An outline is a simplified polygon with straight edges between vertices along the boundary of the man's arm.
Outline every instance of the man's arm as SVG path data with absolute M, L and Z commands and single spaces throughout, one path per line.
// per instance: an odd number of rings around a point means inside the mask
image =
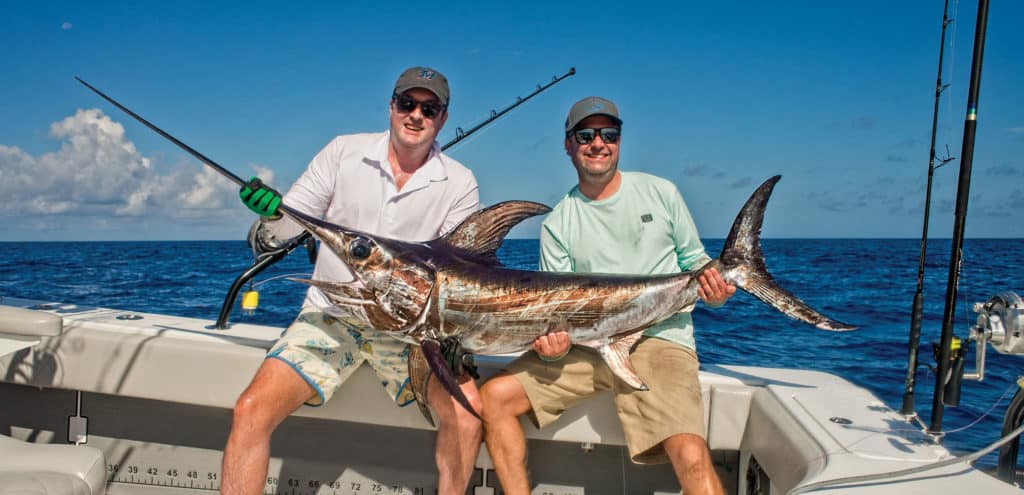
M 674 236 L 676 244 L 675 250 L 680 268 L 685 271 L 693 270 L 701 267 L 712 260 L 705 251 L 704 247 L 700 240 L 695 224 L 681 195 L 676 188 L 670 209 L 674 219 Z M 722 306 L 736 291 L 735 285 L 728 284 L 713 267 L 702 272 L 698 278 L 700 285 L 698 292 L 699 297 L 707 304 L 712 307 Z
M 564 272 L 573 272 L 571 258 L 565 246 L 554 229 L 545 222 L 541 230 L 539 267 L 541 271 Z M 544 361 L 557 361 L 566 355 L 571 348 L 568 331 L 556 328 L 539 337 L 533 342 L 533 349 Z
M 343 145 L 340 139 L 336 137 L 315 155 L 304 172 L 284 196 L 281 202 L 304 213 L 320 218 L 325 214 L 333 198 L 335 181 Z M 261 246 L 283 246 L 288 240 L 297 236 L 303 232 L 303 228 L 293 220 L 278 215 L 272 216 L 259 216 L 258 225 L 254 225 L 250 232 L 250 244 L 256 238 Z M 251 244 L 255 250 L 259 246 Z

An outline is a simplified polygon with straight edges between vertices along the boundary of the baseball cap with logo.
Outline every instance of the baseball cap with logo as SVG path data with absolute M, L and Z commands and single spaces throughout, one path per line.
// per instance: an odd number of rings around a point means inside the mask
M 450 94 L 448 83 L 446 77 L 439 72 L 433 69 L 425 67 L 412 67 L 405 70 L 400 76 L 395 84 L 394 93 L 399 95 L 413 88 L 420 88 L 428 90 L 435 94 L 443 105 L 448 106 Z
M 565 132 L 570 132 L 583 120 L 594 115 L 604 115 L 613 119 L 617 124 L 621 126 L 622 122 L 617 108 L 615 104 L 608 100 L 597 96 L 590 96 L 579 101 L 572 106 L 569 112 L 565 125 Z

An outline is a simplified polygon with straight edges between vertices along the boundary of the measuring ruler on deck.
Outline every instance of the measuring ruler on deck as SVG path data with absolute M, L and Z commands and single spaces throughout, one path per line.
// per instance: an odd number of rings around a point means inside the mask
M 106 469 L 109 495 L 148 494 L 218 493 L 221 485 L 220 451 L 133 441 L 116 440 L 92 436 L 89 443 L 105 451 L 107 459 Z M 339 466 L 317 461 L 271 458 L 263 493 L 269 495 L 434 495 L 436 491 L 436 474 L 432 472 L 404 472 L 385 466 Z
M 336 480 L 326 480 L 303 477 L 293 477 L 281 478 L 272 475 L 267 479 L 263 491 L 264 495 L 355 495 L 374 494 L 431 495 L 437 492 L 435 487 L 419 486 L 411 486 L 406 483 L 389 483 L 359 475 L 344 475 Z M 123 467 L 115 464 L 108 464 L 108 493 L 114 495 L 121 493 L 131 493 L 130 486 L 140 486 L 164 488 L 164 493 L 180 493 L 183 488 L 191 492 L 202 491 L 218 493 L 220 489 L 219 471 L 200 472 L 195 470 L 181 472 L 176 468 L 151 466 L 138 473 L 143 468 L 132 464 Z
M 286 477 L 268 476 L 263 491 L 264 495 L 361 495 L 372 494 L 433 495 L 436 491 L 436 487 L 419 485 L 401 482 L 390 482 L 347 471 L 341 477 L 331 480 L 307 477 L 298 474 Z M 179 470 L 179 468 L 153 465 L 146 467 L 135 464 L 122 465 L 108 464 L 108 493 L 114 495 L 121 493 L 131 493 L 130 486 L 140 486 L 164 488 L 163 493 L 181 493 L 181 488 L 192 492 L 199 491 L 220 492 L 220 471 Z

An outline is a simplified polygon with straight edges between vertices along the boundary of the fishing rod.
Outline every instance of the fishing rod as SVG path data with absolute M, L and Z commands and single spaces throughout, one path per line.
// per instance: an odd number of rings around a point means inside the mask
M 977 121 L 982 63 L 986 34 L 989 0 L 979 0 L 970 83 L 964 129 L 954 223 L 953 240 L 947 285 L 941 338 L 938 354 L 938 364 L 929 432 L 933 434 L 941 433 L 944 408 L 945 404 L 956 405 L 947 401 L 946 383 L 953 385 L 959 384 L 959 380 L 950 380 L 949 374 L 953 366 L 951 362 L 953 337 L 953 327 L 967 208 L 969 195 Z M 957 358 L 962 363 L 965 347 L 960 347 L 957 351 Z M 958 400 L 960 390 L 956 387 L 949 391 Z
M 911 322 L 908 347 L 909 352 L 907 373 L 902 405 L 899 413 L 908 416 L 915 415 L 914 392 L 916 381 L 916 373 L 918 366 L 918 353 L 921 329 L 923 306 L 923 284 L 932 190 L 934 170 L 955 159 L 947 155 L 937 167 L 935 163 L 935 146 L 937 130 L 937 123 L 941 94 L 948 85 L 943 85 L 942 78 L 945 36 L 947 27 L 953 20 L 948 17 L 948 8 L 949 0 L 945 0 L 941 32 L 939 58 L 933 112 L 930 149 L 927 179 L 926 196 L 924 206 L 924 214 L 916 290 L 913 300 Z
M 234 182 L 239 186 L 244 186 L 246 182 L 230 171 L 216 163 L 201 153 L 156 126 L 110 97 L 75 75 L 76 80 L 115 106 L 163 137 L 169 140 L 205 164 L 211 167 L 230 180 Z
M 307 242 L 311 237 L 308 231 L 304 231 L 302 234 L 288 241 L 286 245 L 259 260 L 237 278 L 230 288 L 214 327 L 216 329 L 227 329 L 227 319 L 239 291 L 246 282 L 259 273 L 291 252 L 300 245 Z M 247 183 L 229 170 L 223 167 L 193 148 L 156 126 L 79 77 L 75 76 L 76 80 L 101 97 L 155 132 L 167 139 L 196 158 L 203 163 L 211 167 L 240 187 Z M 286 205 L 280 205 L 281 209 L 290 210 Z M 313 243 L 307 243 L 308 247 Z
M 305 244 L 310 254 L 310 262 L 315 261 L 315 244 L 309 231 L 303 233 L 288 241 L 285 246 L 267 254 L 242 273 L 232 284 L 222 306 L 214 329 L 227 329 L 227 320 L 241 287 L 247 282 L 264 270 L 289 254 L 300 245 Z M 240 187 L 244 186 L 247 182 L 188 145 L 166 132 L 77 76 L 76 80 L 101 97 L 155 132 L 178 146 L 203 163 L 211 167 Z M 444 151 L 526 101 L 575 73 L 575 68 L 570 68 L 567 73 L 538 88 L 526 97 L 518 97 L 515 103 L 499 112 L 491 111 L 491 116 L 482 123 L 467 131 L 457 128 L 457 137 L 440 148 Z M 288 212 L 295 211 L 286 205 L 282 204 L 278 207 Z
M 544 85 L 538 85 L 535 91 L 525 97 L 517 97 L 515 103 L 498 112 L 492 109 L 490 113 L 490 117 L 467 131 L 463 131 L 462 127 L 456 127 L 456 138 L 441 147 L 442 151 L 446 150 L 453 146 L 465 138 L 479 130 L 530 99 L 561 81 L 575 74 L 575 68 L 571 67 L 567 72 L 561 76 L 553 76 L 552 81 Z

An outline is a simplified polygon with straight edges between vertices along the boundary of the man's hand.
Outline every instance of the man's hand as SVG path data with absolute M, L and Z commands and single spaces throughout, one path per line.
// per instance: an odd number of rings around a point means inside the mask
M 277 215 L 277 210 L 282 198 L 280 193 L 274 189 L 266 185 L 257 177 L 252 177 L 240 190 L 239 194 L 242 201 L 250 210 L 264 217 L 272 217 Z
M 732 284 L 728 284 L 720 275 L 715 268 L 709 268 L 701 273 L 698 278 L 700 285 L 698 292 L 701 299 L 706 303 L 712 306 L 719 306 L 725 303 L 736 291 L 736 287 Z
M 564 357 L 569 351 L 571 347 L 571 343 L 568 332 L 563 330 L 552 330 L 545 334 L 538 337 L 534 340 L 533 347 L 542 360 L 551 362 L 556 361 Z

